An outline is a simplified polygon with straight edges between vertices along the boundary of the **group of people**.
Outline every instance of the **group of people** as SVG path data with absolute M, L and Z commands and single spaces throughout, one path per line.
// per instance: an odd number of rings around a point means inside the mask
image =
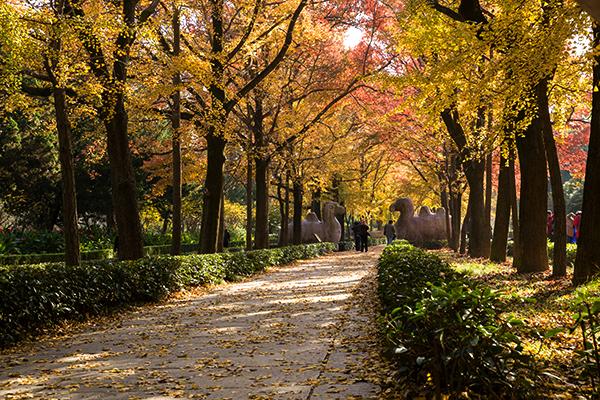
M 580 226 L 582 211 L 578 211 L 575 213 L 572 212 L 567 215 L 566 220 L 566 227 L 567 243 L 575 243 L 579 240 L 580 232 Z M 548 209 L 547 214 L 547 234 L 549 239 L 554 241 L 554 236 L 555 226 L 556 222 L 554 213 Z
M 354 236 L 355 246 L 356 251 L 364 252 L 368 252 L 368 245 L 370 233 L 369 232 L 369 226 L 363 221 L 355 221 L 351 229 Z

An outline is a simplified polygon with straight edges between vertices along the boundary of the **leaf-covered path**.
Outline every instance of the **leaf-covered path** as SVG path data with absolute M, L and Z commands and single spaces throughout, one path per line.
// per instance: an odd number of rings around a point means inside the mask
M 142 307 L 83 331 L 22 346 L 0 355 L 0 398 L 13 399 L 29 398 L 50 399 L 166 399 L 177 398 L 220 399 L 294 399 L 378 398 L 380 380 L 385 377 L 387 366 L 380 356 L 375 322 L 376 311 L 374 267 L 380 248 L 365 254 L 351 252 L 339 253 L 278 268 L 245 282 L 227 285 L 202 293 L 182 294 L 160 305 Z

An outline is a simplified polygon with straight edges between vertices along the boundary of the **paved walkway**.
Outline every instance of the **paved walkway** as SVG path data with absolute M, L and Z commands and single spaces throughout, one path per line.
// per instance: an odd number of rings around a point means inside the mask
M 203 293 L 188 293 L 159 305 L 145 306 L 81 331 L 56 338 L 50 338 L 0 354 L 0 399 L 142 399 L 151 400 L 181 398 L 213 399 L 337 399 L 377 398 L 380 378 L 385 374 L 386 364 L 380 359 L 374 318 L 376 305 L 374 267 L 380 248 L 366 254 L 351 252 L 335 254 L 276 269 L 245 282 L 225 285 Z

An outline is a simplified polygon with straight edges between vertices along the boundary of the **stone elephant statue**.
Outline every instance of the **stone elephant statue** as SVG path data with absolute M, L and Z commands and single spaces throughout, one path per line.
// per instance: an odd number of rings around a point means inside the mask
M 336 243 L 340 241 L 342 237 L 342 228 L 336 216 L 345 215 L 345 208 L 336 202 L 330 201 L 324 203 L 322 213 L 323 219 L 321 222 L 315 213 L 310 211 L 302 222 L 302 243 L 313 243 L 318 242 L 316 235 L 324 242 L 332 242 Z M 288 226 L 289 241 L 291 242 L 293 235 L 293 221 Z
M 421 245 L 426 242 L 431 241 L 445 240 L 447 238 L 446 231 L 446 212 L 444 208 L 438 208 L 434 214 L 428 206 L 421 207 L 418 216 L 414 216 L 414 206 L 412 200 L 408 198 L 400 198 L 393 203 L 390 207 L 391 212 L 399 211 L 400 215 L 394 226 L 397 239 L 404 239 L 417 245 Z

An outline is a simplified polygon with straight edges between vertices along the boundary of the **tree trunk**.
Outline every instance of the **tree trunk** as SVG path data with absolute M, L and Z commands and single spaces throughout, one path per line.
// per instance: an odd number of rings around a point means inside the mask
M 303 186 L 300 181 L 294 180 L 293 185 L 293 199 L 294 203 L 293 224 L 293 244 L 297 245 L 302 243 L 302 225 L 301 225 L 303 213 Z
M 285 231 L 285 235 L 283 237 L 283 241 L 282 245 L 287 246 L 289 243 L 289 237 L 290 203 L 290 195 L 289 184 L 290 186 L 289 172 L 286 172 L 285 185 L 285 190 L 284 213 L 285 217 L 284 222 L 285 226 L 281 228 Z
M 470 189 L 469 193 L 470 215 L 469 256 L 478 258 L 481 257 L 488 258 L 490 254 L 490 232 L 489 221 L 486 221 L 485 208 L 485 193 L 484 186 L 485 164 L 484 160 L 480 159 L 478 154 L 473 154 L 472 150 L 468 148 L 466 137 L 462 126 L 460 123 L 458 113 L 455 109 L 446 109 L 440 114 L 452 139 L 455 143 L 460 152 L 461 161 Z M 482 126 L 482 121 L 477 124 Z
M 600 55 L 596 53 L 594 58 L 593 77 L 592 119 L 584 188 L 582 214 L 573 281 L 574 285 L 584 283 L 600 272 L 600 206 L 600 151 Z M 600 45 L 600 26 L 597 22 L 594 26 L 594 43 L 596 50 Z
M 221 203 L 220 201 L 221 206 L 219 224 L 218 234 L 217 245 L 217 251 L 218 253 L 223 252 L 224 248 L 224 233 L 225 229 L 224 218 L 224 198 L 222 194 Z
M 269 161 L 263 157 L 258 156 L 255 160 L 256 166 L 256 217 L 255 240 L 255 249 L 264 249 L 269 247 L 269 233 L 268 228 L 269 200 L 268 169 Z
M 500 167 L 498 181 L 498 191 L 493 235 L 490 259 L 495 262 L 505 262 L 510 222 L 511 206 L 511 192 L 510 169 L 507 159 L 501 155 L 500 162 Z
M 250 154 L 250 150 L 247 153 L 247 164 L 246 187 L 246 250 L 252 250 L 253 213 L 253 198 L 252 194 L 253 182 L 253 166 L 252 157 Z
M 559 159 L 554 138 L 553 130 L 549 108 L 547 81 L 543 81 L 539 86 L 538 97 L 538 105 L 544 138 L 544 145 L 547 159 L 551 185 L 554 213 L 554 228 L 553 233 L 554 241 L 553 264 L 553 276 L 562 277 L 566 275 L 566 208 L 564 192 Z
M 78 228 L 77 202 L 76 197 L 74 168 L 73 163 L 72 150 L 71 131 L 66 106 L 66 93 L 64 88 L 55 88 L 53 92 L 55 113 L 57 126 L 59 146 L 59 158 L 61 167 L 62 187 L 62 201 L 65 248 L 65 261 L 67 265 L 80 265 L 80 244 Z
M 181 84 L 181 76 L 177 72 L 173 77 L 173 83 L 176 88 L 175 92 L 171 96 L 173 105 L 172 110 L 171 120 L 173 132 L 172 143 L 172 160 L 173 176 L 172 184 L 173 190 L 172 219 L 173 225 L 171 249 L 171 255 L 177 255 L 181 254 L 182 221 L 182 170 L 180 129 L 181 125 L 181 94 L 179 88 Z M 175 6 L 172 24 L 174 37 L 173 42 L 173 56 L 176 57 L 180 55 L 180 8 Z
M 461 228 L 462 206 L 462 194 L 453 190 L 450 193 L 450 205 L 452 221 L 452 233 L 451 240 L 449 244 L 450 248 L 456 252 L 460 251 L 459 250 L 461 234 Z
M 489 223 L 486 219 L 485 203 L 484 198 L 484 182 L 485 162 L 479 162 L 471 161 L 472 169 L 466 174 L 469 185 L 470 222 L 469 245 L 468 249 L 469 256 L 477 258 L 481 257 L 488 258 L 490 253 Z
M 278 177 L 277 192 L 277 197 L 279 208 L 280 219 L 281 223 L 278 241 L 278 247 L 284 246 L 284 235 L 288 235 L 287 224 L 285 212 L 285 201 L 283 193 L 283 180 L 280 174 Z
M 105 124 L 108 135 L 108 152 L 110 161 L 113 207 L 115 212 L 118 240 L 118 255 L 120 260 L 135 260 L 143 257 L 143 248 L 142 229 L 139 217 L 139 212 L 137 198 L 137 191 L 128 138 L 128 118 L 123 94 L 117 94 L 117 100 L 111 117 L 106 120 Z
M 219 229 L 221 218 L 221 203 L 223 198 L 224 172 L 225 157 L 224 152 L 226 143 L 225 139 L 214 132 L 214 128 L 209 128 L 209 132 L 207 135 L 207 171 L 205 180 L 204 205 L 201 232 L 200 252 L 204 254 L 214 253 L 218 251 L 219 233 Z
M 452 236 L 451 231 L 452 227 L 450 217 L 450 204 L 448 191 L 445 185 L 441 189 L 441 202 L 442 206 L 445 210 L 445 219 L 446 237 L 446 241 L 450 244 Z
M 509 158 L 510 198 L 513 233 L 513 266 L 517 268 L 520 263 L 520 259 L 521 249 L 519 237 L 520 228 L 519 219 L 519 207 L 517 195 L 516 184 L 515 155 L 513 147 L 511 148 Z
M 469 198 L 467 209 L 462 225 L 461 233 L 460 254 L 465 254 L 467 250 L 467 235 L 470 242 L 471 230 L 471 201 L 469 196 Z
M 492 180 L 493 168 L 493 157 L 491 153 L 486 157 L 485 182 L 486 180 L 485 189 L 486 187 L 485 196 L 485 217 L 487 225 L 491 227 L 491 218 L 492 202 L 493 184 Z M 490 234 L 491 237 L 491 231 Z
M 541 124 L 540 116 L 536 115 L 526 130 L 525 134 L 517 136 L 516 140 L 521 170 L 520 212 L 519 217 L 520 224 L 519 237 L 520 247 L 518 255 L 520 262 L 517 266 L 518 273 L 540 272 L 548 269 L 547 242 L 546 234 L 547 206 L 547 165 L 544 144 L 543 128 Z M 540 82 L 534 89 L 534 96 L 539 93 Z

